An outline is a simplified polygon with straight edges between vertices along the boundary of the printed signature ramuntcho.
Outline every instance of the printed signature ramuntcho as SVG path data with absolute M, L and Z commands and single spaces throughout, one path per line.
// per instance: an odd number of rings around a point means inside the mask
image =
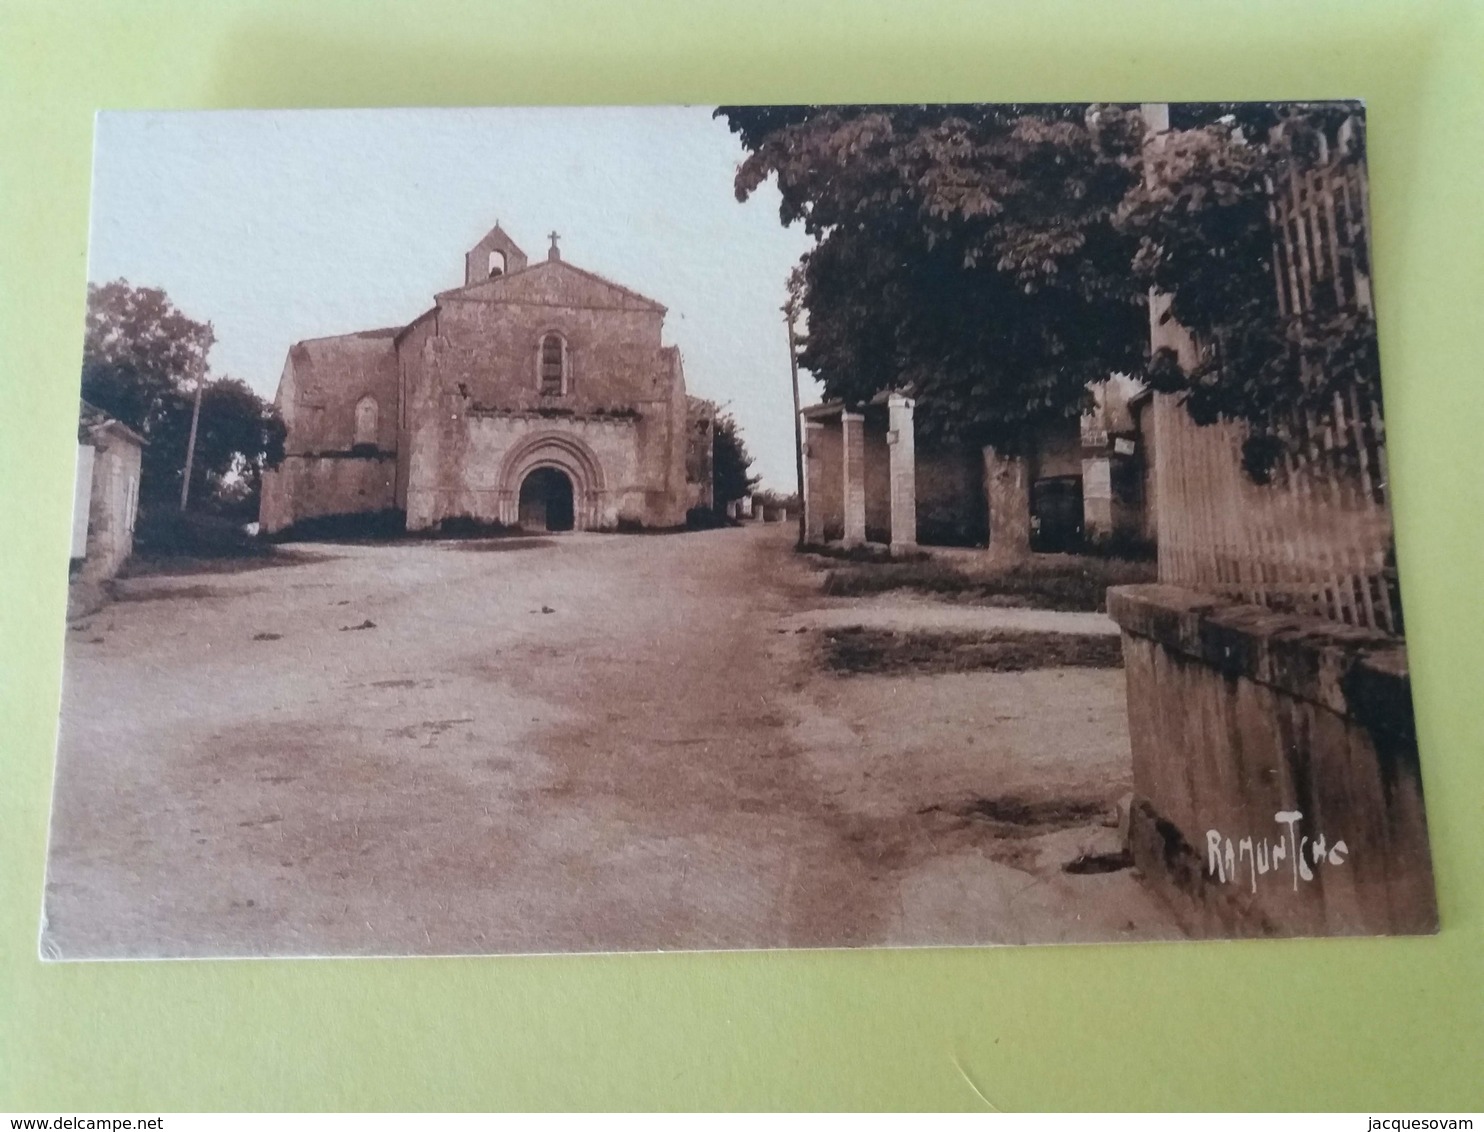
M 1279 871 L 1286 861 L 1294 889 L 1298 890 L 1300 881 L 1311 882 L 1315 879 L 1315 869 L 1322 865 L 1337 867 L 1344 864 L 1350 851 L 1345 841 L 1337 838 L 1331 845 L 1322 833 L 1313 838 L 1299 833 L 1298 826 L 1304 817 L 1301 811 L 1275 812 L 1274 821 L 1286 828 L 1275 843 L 1266 837 L 1256 839 L 1250 836 L 1234 841 L 1214 829 L 1207 830 L 1208 874 L 1220 883 L 1239 883 L 1244 865 L 1252 893 L 1257 892 L 1257 876 Z

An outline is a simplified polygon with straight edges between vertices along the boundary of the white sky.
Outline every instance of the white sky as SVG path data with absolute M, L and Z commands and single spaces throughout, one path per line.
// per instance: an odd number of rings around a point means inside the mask
M 664 336 L 682 350 L 689 392 L 726 404 L 738 419 L 765 486 L 792 491 L 795 476 L 787 346 L 781 312 L 786 274 L 810 242 L 800 229 L 782 229 L 771 184 L 742 206 L 733 197 L 732 178 L 743 151 L 707 107 L 103 113 L 97 124 L 89 278 L 162 287 L 188 316 L 212 322 L 218 339 L 210 358 L 214 374 L 237 376 L 271 399 L 289 346 L 300 339 L 406 323 L 429 306 L 435 292 L 463 285 L 463 254 L 498 220 L 534 261 L 544 257 L 553 227 L 560 233 L 563 259 L 613 279 L 668 306 Z M 818 389 L 804 373 L 803 403 L 818 399 Z

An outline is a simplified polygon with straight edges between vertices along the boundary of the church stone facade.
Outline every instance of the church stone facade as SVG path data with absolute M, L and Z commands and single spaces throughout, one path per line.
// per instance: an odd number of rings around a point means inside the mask
M 687 395 L 679 351 L 662 340 L 665 307 L 649 298 L 562 260 L 554 232 L 546 259 L 533 264 L 499 224 L 466 254 L 464 286 L 436 295 L 431 308 L 407 325 L 298 342 L 289 351 L 275 401 L 287 427 L 284 461 L 264 476 L 260 519 L 263 533 L 280 533 L 306 521 L 351 516 L 401 516 L 414 532 L 462 522 L 546 530 L 679 527 L 694 507 L 710 507 L 714 408 Z

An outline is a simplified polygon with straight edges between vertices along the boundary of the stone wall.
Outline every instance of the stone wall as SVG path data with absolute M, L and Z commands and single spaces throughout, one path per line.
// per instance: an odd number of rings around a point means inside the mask
M 553 248 L 546 262 L 527 267 L 524 257 L 498 226 L 468 254 L 465 287 L 439 295 L 433 308 L 407 326 L 302 342 L 290 349 L 277 399 L 289 431 L 285 465 L 265 477 L 261 522 L 270 534 L 305 518 L 396 509 L 406 511 L 409 529 L 423 529 L 454 517 L 514 523 L 510 459 L 563 468 L 587 503 L 578 510 L 579 526 L 683 525 L 688 507 L 710 498 L 709 423 L 692 417 L 678 350 L 662 344 L 663 306 L 561 260 Z M 553 334 L 561 341 L 562 377 L 559 391 L 545 388 L 541 379 L 542 341 Z M 357 407 L 369 412 L 368 398 L 375 402 L 375 443 L 356 433 Z M 490 250 L 506 254 L 507 274 L 486 279 Z M 515 452 L 520 439 L 549 434 L 548 448 Z
M 398 506 L 395 493 L 396 457 L 394 453 L 359 455 L 343 453 L 329 456 L 286 456 L 278 468 L 264 472 L 260 513 L 260 528 L 263 534 L 276 534 L 303 520 L 354 514 L 371 514 L 391 510 Z
M 1418 933 L 1435 931 L 1437 918 L 1404 644 L 1393 638 L 1312 618 L 1280 614 L 1176 588 L 1153 585 L 1110 589 L 1108 611 L 1122 628 L 1135 789 L 1128 830 L 1135 863 L 1152 886 L 1170 901 L 1189 931 L 1202 936 Z
M 873 406 L 864 415 L 864 481 L 865 503 L 865 537 L 869 542 L 886 543 L 891 542 L 891 502 L 890 457 L 887 414 L 884 408 Z
M 425 380 L 433 347 L 430 343 L 436 336 L 438 310 L 434 308 L 412 322 L 396 342 L 399 378 L 397 449 L 400 458 L 397 463 L 395 488 L 396 506 L 405 512 L 408 508 L 408 492 L 412 462 L 414 425 L 418 418 L 414 409 L 419 405 L 425 410 L 439 402 L 426 397 Z
M 107 425 L 93 430 L 91 441 L 94 450 L 89 501 L 86 552 L 76 580 L 84 582 L 99 582 L 114 577 L 132 554 L 142 465 L 142 447 L 134 440 L 114 434 Z
M 918 541 L 927 544 L 962 545 L 985 545 L 987 541 L 987 505 L 984 492 L 982 455 L 978 449 L 957 445 L 928 446 L 918 443 L 915 460 L 916 505 Z
M 523 440 L 548 435 L 550 450 L 521 452 L 518 458 L 561 468 L 574 483 L 579 528 L 678 527 L 701 492 L 686 484 L 691 419 L 678 350 L 662 345 L 664 307 L 555 259 L 521 272 L 440 296 L 430 324 L 413 327 L 401 342 L 406 460 L 403 494 L 409 530 L 424 529 L 455 517 L 502 523 L 515 523 L 519 483 L 510 483 L 509 459 Z M 562 338 L 564 375 L 561 393 L 543 393 L 540 380 L 540 343 L 551 333 Z
M 890 546 L 897 552 L 909 551 L 917 545 L 913 401 L 898 392 L 851 410 L 838 403 L 815 406 L 805 411 L 804 432 L 805 456 L 804 480 L 805 542 L 817 544 L 838 540 L 848 546 L 870 543 Z
M 473 413 L 448 419 L 435 461 L 419 444 L 413 448 L 407 511 L 407 529 L 421 530 L 455 518 L 507 525 L 517 524 L 520 485 L 536 467 L 557 467 L 572 481 L 577 529 L 613 529 L 625 523 L 644 525 L 652 518 L 640 461 L 642 421 L 631 417 L 573 418 L 487 413 Z
M 807 443 L 806 479 L 808 484 L 810 513 L 808 517 L 811 541 L 839 540 L 844 534 L 843 468 L 843 440 L 839 417 L 829 421 L 815 422 L 806 429 Z
M 1029 461 L 1031 481 L 1045 478 L 1082 475 L 1082 440 L 1077 421 L 1071 420 L 1047 426 L 1037 435 Z
M 699 493 L 688 481 L 686 468 L 689 455 L 697 441 L 689 426 L 691 399 L 687 392 L 679 347 L 669 346 L 661 349 L 661 363 L 668 400 L 663 410 L 643 402 L 636 403 L 640 441 L 636 455 L 646 494 L 645 526 L 660 529 L 682 526 Z
M 382 511 L 399 505 L 395 492 L 396 456 L 401 438 L 401 375 L 396 343 L 396 328 L 298 342 L 290 349 L 275 400 L 287 428 L 285 459 L 279 468 L 264 473 L 259 519 L 263 533 L 277 533 L 304 519 Z M 374 442 L 357 444 L 357 407 L 368 399 L 375 405 Z
M 370 396 L 377 404 L 376 449 L 392 452 L 396 450 L 399 399 L 399 371 L 395 339 L 398 329 L 393 328 L 299 342 L 290 349 L 279 387 L 276 403 L 287 427 L 286 452 L 297 455 L 326 451 L 347 453 L 355 444 L 356 404 Z
M 1136 458 L 1110 454 L 1108 443 L 1100 445 L 1096 459 L 1088 459 L 1077 420 L 1070 420 L 1044 429 L 1025 456 L 1000 457 L 991 449 L 911 438 L 914 452 L 908 464 L 915 494 L 915 515 L 905 520 L 916 532 L 915 542 L 926 544 L 984 546 L 1003 556 L 1030 555 L 1031 489 L 1036 480 L 1053 477 L 1077 477 L 1084 484 L 1084 521 L 1096 536 L 1137 541 L 1143 531 L 1147 511 L 1142 502 L 1141 466 Z M 809 410 L 808 445 L 815 483 L 811 488 L 819 515 L 811 524 L 811 539 L 839 539 L 844 533 L 845 510 L 841 496 L 841 417 L 822 406 Z M 863 490 L 866 540 L 882 543 L 890 540 L 892 501 L 890 419 L 887 407 L 878 402 L 863 407 L 858 414 L 863 438 Z
M 662 354 L 661 331 L 663 315 L 659 310 L 561 306 L 511 301 L 475 301 L 459 296 L 440 301 L 436 332 L 448 341 L 440 376 L 451 389 L 458 389 L 478 407 L 508 410 L 533 410 L 558 406 L 581 412 L 611 409 L 640 401 L 668 398 L 670 372 Z M 564 341 L 567 384 L 562 395 L 542 395 L 539 382 L 539 355 L 542 339 L 553 332 Z

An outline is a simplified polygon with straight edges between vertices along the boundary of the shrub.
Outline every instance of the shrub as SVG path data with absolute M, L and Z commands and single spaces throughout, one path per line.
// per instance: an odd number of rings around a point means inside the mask
M 135 532 L 135 554 L 144 557 L 169 558 L 231 558 L 262 557 L 273 554 L 273 548 L 263 540 L 247 533 L 244 524 L 225 517 L 195 512 L 182 512 L 165 504 L 140 509 Z
M 405 536 L 405 513 L 397 508 L 373 512 L 336 514 L 300 520 L 291 526 L 269 537 L 274 541 L 338 541 L 381 540 Z
M 802 552 L 821 558 L 856 563 L 897 563 L 920 562 L 930 559 L 930 555 L 926 551 L 894 552 L 886 545 L 870 542 L 848 547 L 836 544 L 810 545 L 801 548 Z
M 936 558 L 923 561 L 864 563 L 830 570 L 825 579 L 824 592 L 832 596 L 855 596 L 904 589 L 941 595 L 952 599 L 1064 611 L 1103 611 L 1106 607 L 1106 591 L 1109 586 L 1154 581 L 1154 566 L 1150 562 L 1056 555 L 1040 556 L 1008 563 L 989 562 L 960 565 Z
M 705 530 L 737 525 L 729 520 L 725 515 L 710 507 L 704 506 L 694 506 L 687 511 L 685 525 L 688 530 Z
M 913 632 L 857 627 L 828 630 L 823 635 L 825 665 L 843 674 L 933 674 L 982 670 L 1008 672 L 1067 667 L 1115 668 L 1123 665 L 1119 636 L 1046 632 Z
M 441 520 L 430 534 L 430 537 L 452 539 L 485 538 L 521 532 L 520 526 L 511 526 L 495 521 L 478 519 L 472 516 L 463 515 L 447 517 Z M 401 527 L 405 529 L 405 519 Z

